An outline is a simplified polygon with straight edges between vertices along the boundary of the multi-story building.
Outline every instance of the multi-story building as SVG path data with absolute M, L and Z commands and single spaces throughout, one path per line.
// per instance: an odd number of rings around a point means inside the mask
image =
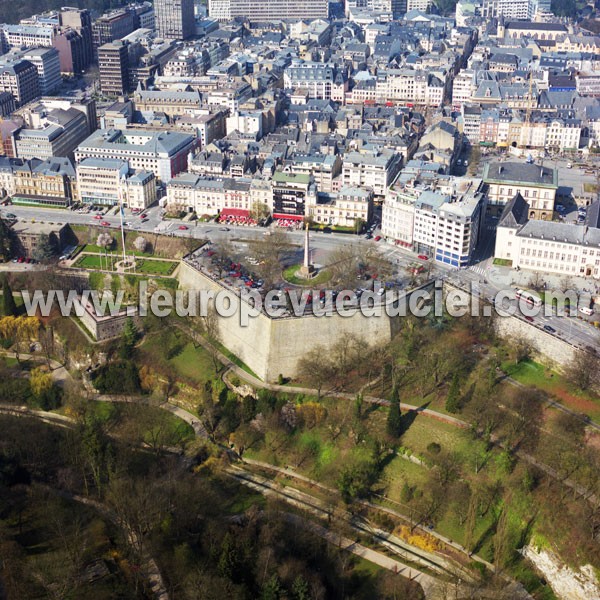
M 36 159 L 28 160 L 13 168 L 14 184 L 14 190 L 11 200 L 13 204 L 36 204 L 45 206 L 68 207 L 77 197 L 77 188 L 75 171 L 71 162 L 68 158 L 51 157 L 43 161 Z
M 89 128 L 85 113 L 74 108 L 63 109 L 57 108 L 29 115 L 31 119 L 31 126 L 20 129 L 15 135 L 15 142 L 16 156 L 25 159 L 38 158 L 43 160 L 53 157 L 72 157 L 75 149 L 89 134 Z
M 78 33 L 82 40 L 80 58 L 82 69 L 86 69 L 94 60 L 93 45 L 93 29 L 91 15 L 89 10 L 70 7 L 63 7 L 59 14 L 59 21 L 62 27 L 73 30 Z
M 419 197 L 415 204 L 414 229 L 414 243 L 416 251 L 432 257 L 438 262 L 455 267 L 467 266 L 471 262 L 479 237 L 481 224 L 485 211 L 485 198 L 481 180 L 463 181 L 465 189 L 451 196 L 444 195 L 433 191 L 424 191 Z
M 553 220 L 555 199 L 558 186 L 558 173 L 556 169 L 537 165 L 514 162 L 487 162 L 484 167 L 483 181 L 488 187 L 488 206 L 491 213 L 499 215 L 507 204 L 516 194 L 520 194 L 529 205 L 529 215 L 530 219 Z
M 588 226 L 528 219 L 529 205 L 521 195 L 517 194 L 507 205 L 498 223 L 494 257 L 512 261 L 512 267 L 547 273 L 600 278 L 600 255 L 599 202 L 594 203 L 588 210 Z
M 316 204 L 316 190 L 311 175 L 278 172 L 274 174 L 272 179 L 273 193 L 273 218 L 296 219 L 301 220 L 306 213 L 306 204 Z
M 136 110 L 142 111 L 163 112 L 169 116 L 182 115 L 188 114 L 192 111 L 200 108 L 202 103 L 201 96 L 197 91 L 165 91 L 159 90 L 145 91 L 137 89 L 132 98 L 134 102 Z
M 40 94 L 43 95 L 53 94 L 62 83 L 59 52 L 55 48 L 41 47 L 39 48 L 28 49 L 14 54 L 32 63 L 36 68 L 39 79 Z
M 12 230 L 15 244 L 14 253 L 20 256 L 26 257 L 30 257 L 34 256 L 39 244 L 43 240 L 48 240 L 53 247 L 56 254 L 59 254 L 71 238 L 72 232 L 68 224 L 58 223 L 48 223 L 40 222 L 32 223 L 24 221 L 19 221 L 12 226 Z
M 105 158 L 87 158 L 80 161 L 76 167 L 79 198 L 82 203 L 96 205 L 113 205 L 122 203 L 126 195 L 126 186 L 125 181 L 129 172 L 129 163 L 124 160 Z
M 92 35 L 94 52 L 97 54 L 99 48 L 106 44 L 123 38 L 134 31 L 137 27 L 135 20 L 135 12 L 125 9 L 120 9 L 101 16 L 94 22 Z
M 323 154 L 322 153 L 309 155 L 295 155 L 284 168 L 284 170 L 292 173 L 312 175 L 316 186 L 319 192 L 335 192 L 336 180 L 342 171 L 342 161 L 339 154 Z
M 358 234 L 362 225 L 368 224 L 372 220 L 373 206 L 373 191 L 352 187 L 346 187 L 333 194 L 319 194 L 315 197 L 310 194 L 305 208 L 307 216 L 317 223 L 339 227 L 353 228 Z
M 131 169 L 152 171 L 160 182 L 168 182 L 178 173 L 187 169 L 188 155 L 196 148 L 197 139 L 188 134 L 172 131 L 156 131 L 149 129 L 121 130 L 117 129 L 99 129 L 81 143 L 75 152 L 75 158 L 78 163 L 86 157 L 99 158 L 112 158 L 128 161 Z
M 209 5 L 209 15 L 220 20 L 232 19 L 238 17 L 246 18 L 251 21 L 266 22 L 284 19 L 296 21 L 300 19 L 310 20 L 317 19 L 326 19 L 329 15 L 329 4 L 327 0 L 314 0 L 310 2 L 300 3 L 295 0 L 266 0 L 262 2 L 248 2 L 244 0 L 213 0 Z
M 0 91 L 12 93 L 17 106 L 21 106 L 39 97 L 40 91 L 38 72 L 35 66 L 27 60 L 18 59 L 0 67 Z
M 164 39 L 180 40 L 184 40 L 193 36 L 195 32 L 194 7 L 194 0 L 155 0 L 154 4 L 156 28 L 158 35 Z
M 85 204 L 102 205 L 112 206 L 120 203 L 130 208 L 145 209 L 156 200 L 156 179 L 152 171 L 130 171 L 129 163 L 123 160 L 106 158 L 102 159 L 86 158 L 76 165 L 79 200 Z
M 15 111 L 16 107 L 14 97 L 11 93 L 7 92 L 0 92 L 0 117 L 5 117 L 11 115 Z
M 284 86 L 287 90 L 300 89 L 305 90 L 308 94 L 309 98 L 326 99 L 331 99 L 332 87 L 336 74 L 336 70 L 335 66 L 328 64 L 312 62 L 294 61 L 291 66 L 287 67 L 284 72 Z
M 381 197 L 385 195 L 388 187 L 396 177 L 401 167 L 402 161 L 402 156 L 391 150 L 386 149 L 370 154 L 355 152 L 349 152 L 344 156 L 342 168 L 342 186 L 347 187 L 363 187 L 372 189 L 375 195 Z
M 126 179 L 126 200 L 127 206 L 131 209 L 143 210 L 153 204 L 157 198 L 156 179 L 154 175 L 151 171 L 136 171 Z
M 506 19 L 525 20 L 532 19 L 535 15 L 537 4 L 537 0 L 483 0 L 482 11 L 482 15 L 487 18 L 494 18 L 503 17 Z
M 382 213 L 382 221 L 381 228 L 383 236 L 401 246 L 412 249 L 414 241 L 414 226 L 415 204 L 421 192 L 413 187 L 395 186 L 388 190 L 383 206 Z
M 120 40 L 102 45 L 98 49 L 98 60 L 100 76 L 100 85 L 102 93 L 108 96 L 118 96 L 126 94 L 130 89 L 129 66 L 129 53 L 128 44 Z

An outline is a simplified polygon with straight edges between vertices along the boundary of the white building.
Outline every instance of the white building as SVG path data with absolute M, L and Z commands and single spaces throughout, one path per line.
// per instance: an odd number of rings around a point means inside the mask
M 342 167 L 342 186 L 347 187 L 362 187 L 372 189 L 376 196 L 384 196 L 389 186 L 395 179 L 401 167 L 402 161 L 401 155 L 390 150 L 386 149 L 373 154 L 365 154 L 357 152 L 348 152 L 344 157 Z
M 107 158 L 86 158 L 76 165 L 78 189 L 80 201 L 85 204 L 96 205 L 106 205 L 110 206 L 120 203 L 125 196 L 125 180 L 129 172 L 129 165 L 127 161 Z
M 359 188 L 345 187 L 335 194 L 320 194 L 315 198 L 309 196 L 305 207 L 306 215 L 316 222 L 320 224 L 358 229 L 359 223 L 366 224 L 372 219 L 373 203 L 373 195 L 372 191 Z
M 512 261 L 512 266 L 544 273 L 600 278 L 600 255 L 599 202 L 594 203 L 588 210 L 588 225 L 584 226 L 559 222 L 552 222 L 528 219 L 528 204 L 521 195 L 516 195 L 506 207 L 498 224 L 494 257 Z

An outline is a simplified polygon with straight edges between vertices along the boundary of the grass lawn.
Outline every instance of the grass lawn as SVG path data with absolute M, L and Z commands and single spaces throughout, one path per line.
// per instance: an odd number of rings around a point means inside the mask
M 162 275 L 171 275 L 178 266 L 178 262 L 174 261 L 167 261 L 152 259 L 150 260 L 145 259 L 137 261 L 137 265 L 135 271 L 138 273 Z
M 600 420 L 600 399 L 592 393 L 576 390 L 559 374 L 549 370 L 540 364 L 530 360 L 517 363 L 503 363 L 502 368 L 510 377 L 523 384 L 536 387 L 552 395 L 556 401 L 575 411 L 587 414 L 594 420 Z
M 215 371 L 211 357 L 201 346 L 197 347 L 181 334 L 178 338 L 173 332 L 166 340 L 164 336 L 157 335 L 146 337 L 140 349 L 142 353 L 147 353 L 154 363 L 175 369 L 178 376 L 194 385 L 201 385 L 214 377 Z
M 493 263 L 494 265 L 511 267 L 512 265 L 512 260 L 508 259 L 494 258 Z
M 315 277 L 308 279 L 296 276 L 296 274 L 300 268 L 300 265 L 292 265 L 284 270 L 283 274 L 283 278 L 288 282 L 295 285 L 311 287 L 325 283 L 331 278 L 331 272 L 327 270 L 320 271 Z
M 141 259 L 137 261 L 136 273 L 141 274 L 159 275 L 166 276 L 171 275 L 178 265 L 178 261 L 170 261 L 154 259 Z M 118 262 L 119 259 L 117 254 L 109 255 L 108 262 L 106 257 L 100 254 L 84 254 L 75 262 L 74 266 L 79 268 L 111 270 L 113 262 Z M 129 274 L 135 274 L 130 269 Z

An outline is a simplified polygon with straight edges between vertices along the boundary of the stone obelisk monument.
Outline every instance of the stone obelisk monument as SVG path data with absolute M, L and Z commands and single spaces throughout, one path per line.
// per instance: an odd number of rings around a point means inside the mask
M 304 257 L 303 264 L 298 271 L 297 275 L 304 278 L 312 278 L 315 274 L 315 267 L 310 262 L 309 235 L 309 225 L 307 221 L 305 230 L 304 251 Z

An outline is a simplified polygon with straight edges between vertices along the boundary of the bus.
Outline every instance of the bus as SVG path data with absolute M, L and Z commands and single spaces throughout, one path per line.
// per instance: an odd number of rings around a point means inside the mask
M 542 305 L 542 300 L 537 296 L 529 292 L 519 289 L 517 289 L 515 294 L 517 301 L 522 299 L 532 306 L 538 307 Z

